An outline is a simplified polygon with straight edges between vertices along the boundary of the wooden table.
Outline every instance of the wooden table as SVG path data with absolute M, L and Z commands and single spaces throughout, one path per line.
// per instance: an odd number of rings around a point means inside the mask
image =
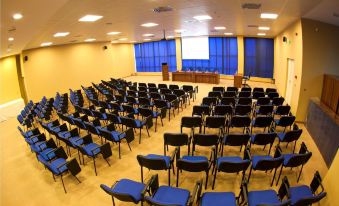
M 172 81 L 191 82 L 196 83 L 200 83 L 219 84 L 220 82 L 220 76 L 218 73 L 204 72 L 184 72 L 179 71 L 175 72 L 172 72 Z

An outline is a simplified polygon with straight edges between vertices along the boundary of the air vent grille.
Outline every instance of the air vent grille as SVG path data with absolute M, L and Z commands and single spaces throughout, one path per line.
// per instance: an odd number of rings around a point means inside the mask
M 159 6 L 161 7 L 157 7 L 153 9 L 153 12 L 157 13 L 168 12 L 173 11 L 173 8 L 169 6 Z
M 242 8 L 245 9 L 260 9 L 261 8 L 261 4 L 249 3 L 244 3 L 243 5 L 242 3 Z
M 257 25 L 248 25 L 249 28 L 257 28 L 259 26 Z

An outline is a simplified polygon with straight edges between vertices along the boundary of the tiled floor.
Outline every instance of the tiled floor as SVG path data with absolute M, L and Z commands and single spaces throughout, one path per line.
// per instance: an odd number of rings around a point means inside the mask
M 138 131 L 136 134 L 136 140 L 131 144 L 132 152 L 128 149 L 126 143 L 122 143 L 122 159 L 118 160 L 118 149 L 117 145 L 112 145 L 113 155 L 109 160 L 111 164 L 110 168 L 105 161 L 100 157 L 97 161 L 98 176 L 95 177 L 92 160 L 86 158 L 86 166 L 81 166 L 82 170 L 78 177 L 83 182 L 79 185 L 76 180 L 71 176 L 67 176 L 64 180 L 68 193 L 64 193 L 59 177 L 54 183 L 51 173 L 47 170 L 36 160 L 35 155 L 30 150 L 16 128 L 18 124 L 15 118 L 9 120 L 0 124 L 0 162 L 0 187 L 1 200 L 0 205 L 8 206 L 17 205 L 52 205 L 112 205 L 111 198 L 98 187 L 102 183 L 110 185 L 121 178 L 127 178 L 140 181 L 140 168 L 136 159 L 137 154 L 163 154 L 163 132 L 180 132 L 180 121 L 182 116 L 191 116 L 192 108 L 193 104 L 200 104 L 203 97 L 212 89 L 213 85 L 203 84 L 197 84 L 199 87 L 199 92 L 197 96 L 197 100 L 173 118 L 170 122 L 166 119 L 162 128 L 159 122 L 157 133 L 152 127 L 149 138 L 144 130 L 142 134 L 142 144 L 138 145 Z M 302 138 L 298 141 L 297 152 L 302 141 L 305 142 L 309 149 L 313 154 L 310 160 L 304 168 L 299 184 L 304 183 L 309 184 L 315 171 L 318 170 L 322 176 L 325 176 L 327 169 L 324 161 L 312 139 L 303 125 L 299 124 L 303 131 Z M 232 191 L 238 194 L 241 180 L 241 175 L 219 173 L 217 181 L 215 191 Z M 273 173 L 267 172 L 253 171 L 249 186 L 249 190 L 270 188 L 270 183 Z M 204 173 L 197 173 L 181 172 L 179 186 L 183 188 L 192 189 L 195 182 L 201 178 L 206 178 Z M 133 76 L 126 78 L 129 81 L 148 82 L 161 83 L 161 76 Z M 167 171 L 152 171 L 144 170 L 145 179 L 149 179 L 152 174 L 159 173 L 160 184 L 167 184 Z M 291 170 L 287 169 L 283 171 L 283 175 L 287 175 L 292 185 L 296 184 L 298 169 Z M 242 155 L 237 148 L 226 147 L 224 155 Z M 274 87 L 274 85 L 267 83 L 253 82 L 249 82 L 250 86 L 255 87 Z M 253 146 L 251 151 L 255 154 L 267 154 L 267 148 L 264 152 L 260 146 Z M 229 86 L 233 84 L 233 80 L 221 80 L 221 86 Z M 208 155 L 208 150 L 203 148 L 197 148 L 197 154 Z M 285 144 L 282 145 L 283 152 L 288 152 L 292 151 L 292 144 L 285 148 Z M 211 187 L 213 178 L 210 172 L 210 176 L 207 191 L 212 191 Z M 176 177 L 172 173 L 171 180 L 172 186 L 175 186 Z M 117 205 L 132 205 L 134 204 L 123 203 L 116 201 Z M 73 157 L 77 157 L 76 151 L 72 149 Z M 187 148 L 183 148 L 182 154 L 185 154 Z M 207 130 L 207 133 L 213 133 L 213 130 Z M 174 82 L 180 85 L 180 82 Z M 99 140 L 96 136 L 94 139 Z

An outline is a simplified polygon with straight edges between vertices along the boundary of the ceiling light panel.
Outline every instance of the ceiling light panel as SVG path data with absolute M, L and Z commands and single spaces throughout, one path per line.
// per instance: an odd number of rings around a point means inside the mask
M 257 33 L 258 36 L 266 36 L 266 33 Z
M 18 20 L 23 18 L 23 15 L 21 13 L 17 13 L 12 16 L 14 18 L 12 19 Z
M 208 15 L 197 15 L 199 16 L 194 16 L 193 18 L 199 21 L 204 21 L 213 19 L 212 18 L 212 17 Z
M 149 34 L 143 34 L 144 37 L 151 37 L 155 35 L 153 34 L 147 33 Z
M 261 13 L 261 16 L 259 16 L 263 19 L 277 19 L 278 18 L 278 14 L 272 13 Z
M 263 26 L 257 28 L 260 30 L 266 31 L 270 30 L 270 27 L 261 27 Z
M 144 41 L 151 41 L 151 39 L 144 39 Z
M 120 38 L 119 41 L 124 41 L 128 40 L 128 38 Z
M 234 34 L 230 32 L 229 32 L 225 33 L 223 34 L 225 35 L 229 35 L 227 36 L 232 35 Z
M 58 32 L 53 35 L 55 37 L 64 37 L 70 34 L 70 32 Z
M 112 32 L 108 32 L 107 35 L 117 35 L 121 33 L 121 32 L 114 31 Z
M 52 42 L 45 42 L 40 44 L 42 45 L 40 46 L 49 46 L 53 44 Z
M 14 38 L 13 37 L 9 37 L 8 40 L 9 41 L 14 41 Z
M 159 25 L 157 23 L 149 22 L 150 23 L 145 23 L 140 26 L 147 27 L 154 27 Z
M 213 28 L 216 30 L 225 30 L 227 28 L 223 26 L 217 26 Z
M 83 41 L 87 42 L 92 42 L 96 40 L 95 38 L 90 38 Z
M 103 18 L 103 16 L 97 15 L 86 15 L 82 17 L 78 20 L 81 22 L 94 22 L 102 18 Z
M 182 33 L 186 31 L 182 29 L 181 29 L 176 29 L 175 32 L 178 33 Z

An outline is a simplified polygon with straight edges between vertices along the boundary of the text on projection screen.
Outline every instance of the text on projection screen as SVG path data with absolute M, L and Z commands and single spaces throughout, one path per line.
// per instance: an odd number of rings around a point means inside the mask
M 188 38 L 182 38 L 182 58 L 185 59 L 209 59 L 209 44 L 208 37 L 190 37 Z

